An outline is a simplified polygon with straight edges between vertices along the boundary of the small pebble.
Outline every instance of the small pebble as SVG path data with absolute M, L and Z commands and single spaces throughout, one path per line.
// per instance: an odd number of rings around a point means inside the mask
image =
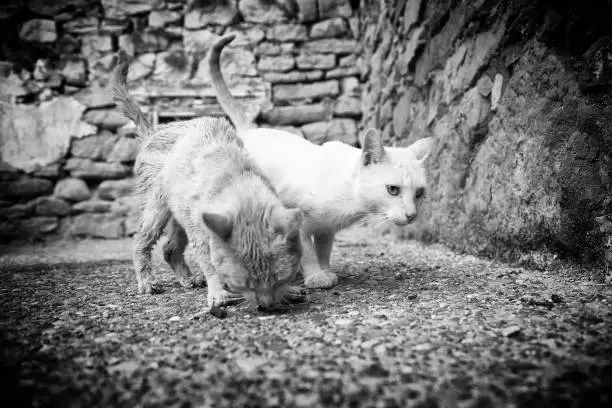
M 211 315 L 217 318 L 222 319 L 226 318 L 227 316 L 227 311 L 217 306 L 212 306 L 209 311 Z
M 341 294 L 339 291 L 333 291 L 332 293 L 333 295 L 337 295 L 337 296 Z
M 556 294 L 552 294 L 551 297 L 551 301 L 554 303 L 562 303 L 563 301 L 564 300 L 560 296 Z
M 502 334 L 506 337 L 514 337 L 520 334 L 521 333 L 521 329 L 520 327 L 515 325 L 516 326 L 509 326 L 501 330 Z
M 409 300 L 414 300 L 418 297 L 417 294 L 409 294 L 408 297 Z
M 398 272 L 398 274 L 397 272 L 394 276 L 396 280 L 403 280 L 404 277 L 403 274 L 402 274 Z
M 180 316 L 174 316 L 170 318 L 169 321 L 171 322 L 175 322 L 180 321 Z

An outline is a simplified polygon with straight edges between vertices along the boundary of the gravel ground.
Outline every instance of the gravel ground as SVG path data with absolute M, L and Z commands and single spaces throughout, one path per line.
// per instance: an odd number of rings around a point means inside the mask
M 0 246 L 0 274 L 2 374 L 2 398 L 20 397 L 18 406 L 105 407 L 173 406 L 230 407 L 374 407 L 535 406 L 543 407 L 612 406 L 612 288 L 602 283 L 602 271 L 556 262 L 545 270 L 525 269 L 453 253 L 441 247 L 394 241 L 389 237 L 376 237 L 363 244 L 367 231 L 354 230 L 343 233 L 333 255 L 341 281 L 337 287 L 324 291 L 309 291 L 306 304 L 293 306 L 284 314 L 264 314 L 241 305 L 227 309 L 229 317 L 220 320 L 205 313 L 206 289 L 182 290 L 157 253 L 157 275 L 167 291 L 157 296 L 137 295 L 131 263 L 131 241 L 90 241 Z

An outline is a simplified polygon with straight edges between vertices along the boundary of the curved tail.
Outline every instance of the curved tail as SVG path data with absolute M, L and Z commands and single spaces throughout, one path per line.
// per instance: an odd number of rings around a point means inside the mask
M 112 90 L 113 100 L 117 106 L 117 109 L 124 115 L 135 123 L 138 134 L 142 137 L 148 134 L 152 131 L 152 126 L 150 122 L 129 94 L 126 83 L 128 70 L 128 60 L 127 55 L 124 50 L 119 50 L 117 64 L 113 72 L 111 81 L 112 85 Z
M 220 56 L 223 49 L 229 43 L 234 40 L 236 34 L 232 34 L 221 37 L 211 49 L 208 58 L 209 69 L 213 86 L 217 95 L 217 98 L 222 108 L 232 121 L 237 129 L 239 135 L 243 133 L 251 127 L 246 119 L 241 106 L 232 96 L 230 91 L 220 71 Z

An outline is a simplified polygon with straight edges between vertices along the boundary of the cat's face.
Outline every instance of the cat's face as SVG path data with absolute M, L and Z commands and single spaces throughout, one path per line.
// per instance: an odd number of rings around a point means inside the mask
M 377 132 L 371 129 L 365 134 L 361 166 L 357 179 L 356 188 L 360 199 L 373 215 L 373 222 L 385 220 L 401 226 L 413 222 L 417 217 L 419 208 L 426 194 L 426 177 L 423 162 L 431 150 L 431 138 L 422 139 L 407 148 L 384 148 Z
M 267 308 L 281 302 L 289 289 L 294 283 L 300 268 L 301 246 L 299 235 L 299 228 L 302 218 L 300 211 L 287 209 L 279 206 L 271 210 L 268 222 L 231 222 L 219 236 L 223 239 L 211 241 L 211 257 L 213 265 L 220 279 L 223 288 L 231 292 L 240 294 L 250 303 Z

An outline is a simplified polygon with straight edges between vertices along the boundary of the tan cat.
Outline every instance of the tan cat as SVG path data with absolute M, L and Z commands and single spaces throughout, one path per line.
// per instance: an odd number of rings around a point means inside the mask
M 235 301 L 240 296 L 265 308 L 279 302 L 286 296 L 294 294 L 291 285 L 298 272 L 301 248 L 298 230 L 303 217 L 298 209 L 288 209 L 283 206 L 275 190 L 256 164 L 246 155 L 242 143 L 230 122 L 223 118 L 202 118 L 168 124 L 153 130 L 149 122 L 129 95 L 126 88 L 127 60 L 126 54 L 120 51 L 118 64 L 114 73 L 113 96 L 119 110 L 136 123 L 142 144 L 135 166 L 139 191 L 142 197 L 142 217 L 135 241 L 134 261 L 139 293 L 155 293 L 161 289 L 152 280 L 151 251 L 169 221 L 169 238 L 163 249 L 164 257 L 177 275 L 181 284 L 186 287 L 203 284 L 202 279 L 193 276 L 184 259 L 184 251 L 189 241 L 195 250 L 208 285 L 208 304 L 212 307 Z
M 329 142 L 319 146 L 289 132 L 266 128 L 253 128 L 247 122 L 240 106 L 233 98 L 220 72 L 219 59 L 222 49 L 234 39 L 234 35 L 227 35 L 218 40 L 209 53 L 209 67 L 213 84 L 220 104 L 236 126 L 248 152 L 267 175 L 286 205 L 299 207 L 306 216 L 300 230 L 303 246 L 302 265 L 306 286 L 314 288 L 333 286 L 337 281 L 336 275 L 330 271 L 330 256 L 334 238 L 337 231 L 367 219 L 376 223 L 389 221 L 397 225 L 405 225 L 415 220 L 419 206 L 425 194 L 426 180 L 423 164 L 431 149 L 432 138 L 424 138 L 405 148 L 384 148 L 379 132 L 373 129 L 368 130 L 363 138 L 363 146 L 361 150 L 339 142 Z

